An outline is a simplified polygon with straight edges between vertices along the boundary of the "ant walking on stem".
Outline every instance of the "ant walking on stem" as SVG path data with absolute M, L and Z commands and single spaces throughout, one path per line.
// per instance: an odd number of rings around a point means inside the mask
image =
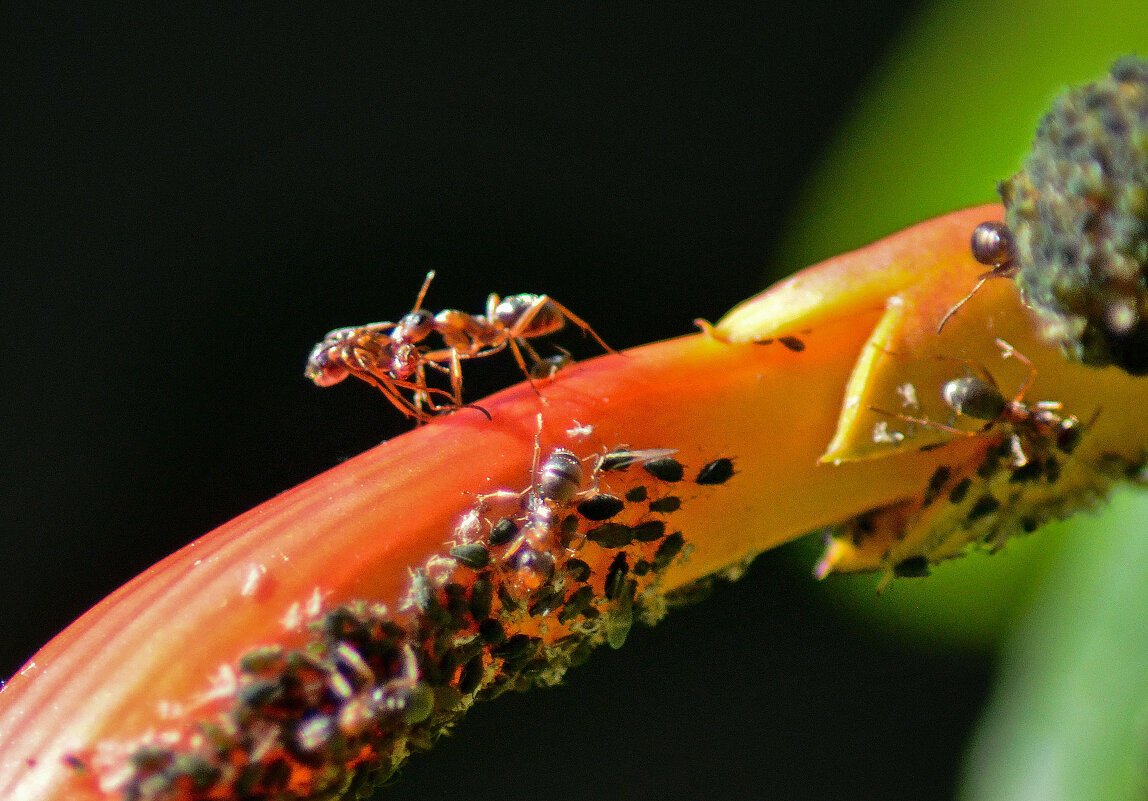
M 503 298 L 496 294 L 489 294 L 485 314 L 475 315 L 449 308 L 434 315 L 421 307 L 436 272 L 429 271 L 411 310 L 397 322 L 382 322 L 332 331 L 312 350 L 305 375 L 320 386 L 331 386 L 352 374 L 378 387 L 399 410 L 421 423 L 428 419 L 427 408 L 431 413 L 462 407 L 462 360 L 489 356 L 509 347 L 519 367 L 537 392 L 534 380 L 539 376 L 548 378 L 569 361 L 564 357 L 543 359 L 527 341 L 559 331 L 570 321 L 595 339 L 608 353 L 616 353 L 586 322 L 548 295 L 518 294 Z M 450 376 L 451 392 L 429 387 L 425 376 L 428 367 Z M 431 334 L 438 334 L 444 347 L 434 349 L 426 343 Z M 436 402 L 435 395 L 447 396 L 450 402 Z M 532 366 L 528 367 L 522 351 L 530 355 Z M 401 392 L 405 390 L 412 393 L 410 400 Z
M 1024 399 L 1036 376 L 1036 368 L 1030 360 L 999 337 L 994 343 L 1001 349 L 1003 358 L 1015 358 L 1029 368 L 1028 376 L 1011 399 L 1006 398 L 991 374 L 978 363 L 962 359 L 952 359 L 968 365 L 982 373 L 983 377 L 970 374 L 946 382 L 941 389 L 941 397 L 952 413 L 985 422 L 979 430 L 969 431 L 923 418 L 890 412 L 874 407 L 873 411 L 913 423 L 961 436 L 974 437 L 982 435 L 998 424 L 1008 424 L 1027 431 L 1044 441 L 1053 443 L 1059 450 L 1069 454 L 1078 445 L 1084 433 L 1093 425 L 1099 414 L 1099 408 L 1087 425 L 1082 426 L 1075 416 L 1061 416 L 1062 403 L 1053 401 L 1040 401 L 1029 405 Z M 1015 466 L 1020 467 L 1027 463 L 1018 441 L 1013 439 Z

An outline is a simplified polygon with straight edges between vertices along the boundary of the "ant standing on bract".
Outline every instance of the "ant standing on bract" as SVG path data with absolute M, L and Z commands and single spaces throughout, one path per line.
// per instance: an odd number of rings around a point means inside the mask
M 1087 425 L 1082 426 L 1078 418 L 1058 414 L 1063 404 L 1053 401 L 1045 401 L 1029 404 L 1023 401 L 1036 376 L 1036 369 L 1030 360 L 999 337 L 995 342 L 1002 351 L 1002 358 L 1015 358 L 1029 368 L 1029 374 L 1013 398 L 1006 399 L 993 377 L 979 364 L 961 359 L 953 360 L 971 365 L 983 373 L 983 377 L 968 375 L 948 381 L 941 387 L 941 397 L 955 415 L 962 415 L 985 423 L 979 430 L 969 431 L 929 420 L 874 408 L 874 411 L 927 427 L 966 437 L 980 436 L 999 424 L 1008 424 L 1027 432 L 1067 453 L 1071 453 L 1099 415 L 1099 409 Z M 1027 461 L 1018 441 L 1013 439 L 1014 465 L 1021 468 Z
M 319 386 L 331 386 L 352 374 L 379 388 L 397 409 L 421 423 L 440 410 L 463 408 L 461 360 L 489 356 L 508 347 L 533 388 L 535 378 L 548 378 L 572 361 L 567 352 L 558 357 L 542 358 L 526 340 L 560 331 L 569 321 L 588 333 L 609 353 L 615 353 L 585 321 L 547 295 L 518 294 L 502 298 L 496 294 L 489 295 L 485 315 L 473 315 L 449 308 L 434 315 L 421 307 L 435 272 L 428 273 L 411 311 L 396 322 L 384 322 L 333 330 L 312 351 L 304 374 Z M 428 366 L 450 377 L 451 393 L 427 385 L 426 371 Z M 444 347 L 434 349 L 426 343 L 431 334 L 438 334 Z M 522 350 L 529 354 L 532 364 L 527 366 Z M 445 396 L 450 401 L 437 402 L 434 396 Z M 403 394 L 403 389 L 412 393 L 410 398 Z
M 978 281 L 970 292 L 946 312 L 938 326 L 937 332 L 939 335 L 952 316 L 981 289 L 991 277 L 1012 277 L 1017 271 L 1015 242 L 1009 227 L 1001 222 L 983 222 L 974 229 L 971 238 L 971 248 L 974 259 L 980 263 L 993 268 L 978 277 Z

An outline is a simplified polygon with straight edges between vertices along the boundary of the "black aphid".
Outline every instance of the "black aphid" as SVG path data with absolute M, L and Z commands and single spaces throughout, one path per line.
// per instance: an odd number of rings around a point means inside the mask
M 489 542 L 491 546 L 499 546 L 507 544 L 517 535 L 519 528 L 518 524 L 511 518 L 504 518 L 492 527 L 489 538 Z
M 630 544 L 634 539 L 633 530 L 630 526 L 620 523 L 606 522 L 588 531 L 586 537 L 590 540 L 605 548 L 620 548 Z
M 716 485 L 725 483 L 734 473 L 732 459 L 722 457 L 709 462 L 701 468 L 694 482 L 701 485 Z
M 475 570 L 479 570 L 487 566 L 490 561 L 490 555 L 486 546 L 480 543 L 467 543 L 451 547 L 449 552 L 451 556 L 462 564 Z
M 578 504 L 577 512 L 587 519 L 593 521 L 604 521 L 621 512 L 625 505 L 623 500 L 615 496 L 604 493 L 600 493 Z
M 622 594 L 629 568 L 625 553 L 618 553 L 612 562 L 606 576 L 604 590 L 605 595 L 608 600 L 615 600 Z
M 564 568 L 568 575 L 576 582 L 584 582 L 588 580 L 591 574 L 591 568 L 585 561 L 575 558 L 570 558 L 565 563 Z
M 653 567 L 655 571 L 660 571 L 666 568 L 681 551 L 685 544 L 684 537 L 681 532 L 676 532 L 666 537 L 660 545 L 655 553 L 653 563 Z
M 657 479 L 668 482 L 676 482 L 682 480 L 684 473 L 684 469 L 681 463 L 671 457 L 663 457 L 647 462 L 643 466 L 645 470 Z
M 632 535 L 634 539 L 640 542 L 652 542 L 662 538 L 665 534 L 666 525 L 664 521 L 658 520 L 649 520 L 632 527 Z
M 493 590 L 493 585 L 488 575 L 480 575 L 474 580 L 470 591 L 469 608 L 474 620 L 480 622 L 486 620 L 489 616 L 492 608 Z

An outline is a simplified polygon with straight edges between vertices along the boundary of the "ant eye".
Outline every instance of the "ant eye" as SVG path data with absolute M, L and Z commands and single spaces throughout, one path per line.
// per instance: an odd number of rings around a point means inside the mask
M 985 222 L 980 224 L 975 228 L 971 237 L 971 248 L 974 259 L 984 265 L 995 267 L 1001 267 L 1014 261 L 1015 243 L 1011 232 L 1005 224 L 998 222 Z

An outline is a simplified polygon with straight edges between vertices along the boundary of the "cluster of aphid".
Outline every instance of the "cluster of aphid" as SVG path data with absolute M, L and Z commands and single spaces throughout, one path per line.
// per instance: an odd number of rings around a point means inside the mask
M 635 619 L 656 622 L 666 607 L 657 581 L 668 567 L 689 553 L 683 533 L 671 530 L 672 514 L 692 497 L 680 491 L 693 484 L 695 495 L 734 476 L 732 459 L 718 458 L 691 472 L 668 451 L 621 449 L 591 457 L 589 467 L 569 450 L 557 449 L 536 465 L 531 485 L 520 491 L 502 491 L 478 498 L 444 550 L 412 573 L 410 587 L 396 611 L 362 601 L 327 610 L 313 625 L 309 641 L 300 648 L 267 647 L 250 651 L 238 662 L 238 680 L 227 710 L 201 723 L 188 748 L 150 746 L 136 750 L 117 789 L 123 799 L 276 799 L 357 797 L 386 780 L 410 752 L 426 749 L 475 702 L 536 685 L 552 685 L 601 643 L 620 648 Z
M 352 375 L 376 387 L 399 411 L 421 423 L 435 413 L 462 407 L 462 361 L 485 357 L 509 348 L 529 381 L 548 378 L 570 361 L 570 354 L 563 350 L 559 355 L 542 358 L 527 341 L 559 331 L 569 321 L 591 336 L 608 352 L 614 352 L 587 323 L 548 295 L 518 294 L 502 298 L 492 293 L 488 298 L 485 314 L 474 315 L 450 308 L 434 314 L 421 308 L 434 273 L 429 271 L 412 310 L 396 322 L 381 322 L 332 330 L 311 350 L 304 375 L 321 387 L 331 386 Z M 428 369 L 449 376 L 450 392 L 428 385 Z M 532 360 L 528 366 L 524 353 Z
M 1058 402 L 1027 403 L 1024 399 L 1036 375 L 1032 362 L 1001 340 L 996 340 L 1005 358 L 1015 358 L 1029 367 L 1029 375 L 1012 398 L 1007 398 L 989 373 L 975 363 L 959 360 L 971 373 L 944 383 L 940 396 L 954 417 L 953 425 L 893 412 L 882 412 L 893 419 L 981 441 L 979 461 L 938 467 L 919 496 L 861 516 L 832 531 L 826 553 L 816 570 L 819 575 L 882 567 L 889 578 L 927 575 L 930 564 L 961 555 L 971 543 L 998 549 L 1013 534 L 1031 532 L 1048 520 L 1060 518 L 1096 501 L 1111 481 L 1124 477 L 1124 466 L 1105 463 L 1099 468 L 1071 457 L 1099 412 L 1085 425 L 1073 415 L 1064 415 Z M 954 425 L 963 418 L 980 424 L 972 431 Z

